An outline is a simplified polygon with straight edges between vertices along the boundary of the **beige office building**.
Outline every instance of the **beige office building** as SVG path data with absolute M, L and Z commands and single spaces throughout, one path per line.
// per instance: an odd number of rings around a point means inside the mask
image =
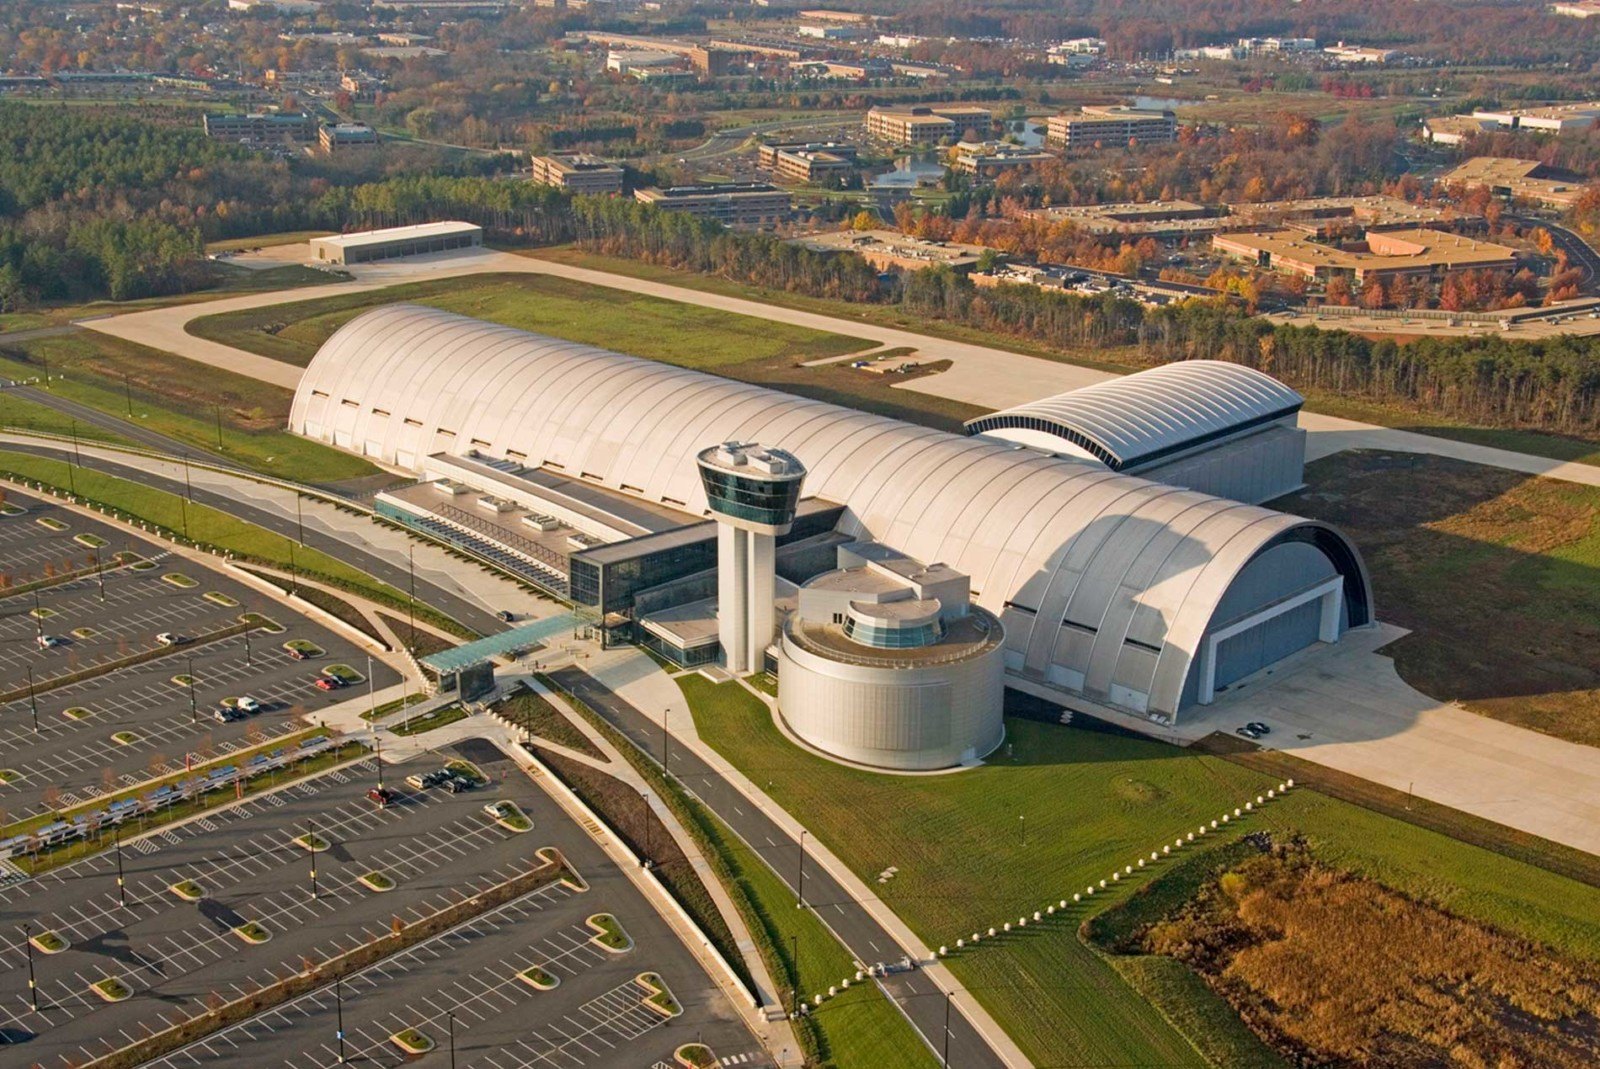
M 532 156 L 532 179 L 534 183 L 558 187 L 575 193 L 590 194 L 606 194 L 622 192 L 624 173 L 621 166 L 589 154 L 558 155 Z
M 969 127 L 984 131 L 992 127 L 992 113 L 986 108 L 956 105 L 922 105 L 908 108 L 873 107 L 866 115 L 866 129 L 869 137 L 892 145 L 913 146 L 926 146 L 961 136 Z
M 1070 151 L 1125 146 L 1131 144 L 1164 144 L 1176 141 L 1176 118 L 1174 112 L 1141 109 L 1122 105 L 1083 106 L 1078 112 L 1058 114 L 1047 121 L 1047 144 Z
M 635 199 L 665 210 L 680 211 L 735 227 L 767 226 L 787 220 L 791 210 L 790 193 L 766 183 L 728 184 L 639 189 L 635 191 Z

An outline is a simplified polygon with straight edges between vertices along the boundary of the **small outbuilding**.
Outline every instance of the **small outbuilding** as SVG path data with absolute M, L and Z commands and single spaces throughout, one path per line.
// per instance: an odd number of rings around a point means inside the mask
M 483 228 L 466 222 L 436 222 L 410 226 L 382 229 L 311 239 L 310 245 L 313 258 L 320 263 L 343 265 L 363 263 L 482 246 Z

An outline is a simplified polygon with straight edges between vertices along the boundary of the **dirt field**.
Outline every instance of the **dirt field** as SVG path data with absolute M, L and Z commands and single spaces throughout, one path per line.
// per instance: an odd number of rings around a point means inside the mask
M 1575 741 L 1600 746 L 1600 490 L 1423 455 L 1356 452 L 1325 458 L 1307 468 L 1308 489 L 1274 503 L 1285 510 L 1335 523 L 1355 539 L 1371 568 L 1379 616 L 1414 632 L 1389 648 L 1404 679 L 1433 697 L 1461 701 L 1476 712 Z

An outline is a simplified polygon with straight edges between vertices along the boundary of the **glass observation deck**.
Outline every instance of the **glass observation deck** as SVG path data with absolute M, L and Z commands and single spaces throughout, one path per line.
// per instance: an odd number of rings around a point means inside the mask
M 783 533 L 795 519 L 806 469 L 796 458 L 784 451 L 751 444 L 726 443 L 702 451 L 697 458 L 702 482 L 710 509 L 720 516 Z

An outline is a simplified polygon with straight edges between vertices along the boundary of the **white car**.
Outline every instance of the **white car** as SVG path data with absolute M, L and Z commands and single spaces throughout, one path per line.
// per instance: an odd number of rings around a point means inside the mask
M 50 649 L 60 645 L 62 640 L 57 636 L 46 634 L 41 634 L 37 636 L 36 641 L 40 649 Z
M 158 644 L 164 647 L 170 647 L 182 644 L 188 640 L 180 635 L 168 632 L 158 633 L 156 637 Z
M 498 819 L 509 817 L 514 812 L 514 808 L 510 802 L 502 800 L 488 803 L 483 806 L 483 811 L 493 818 Z
M 244 713 L 251 714 L 259 712 L 262 708 L 261 702 L 249 696 L 243 696 L 235 700 L 235 708 Z

